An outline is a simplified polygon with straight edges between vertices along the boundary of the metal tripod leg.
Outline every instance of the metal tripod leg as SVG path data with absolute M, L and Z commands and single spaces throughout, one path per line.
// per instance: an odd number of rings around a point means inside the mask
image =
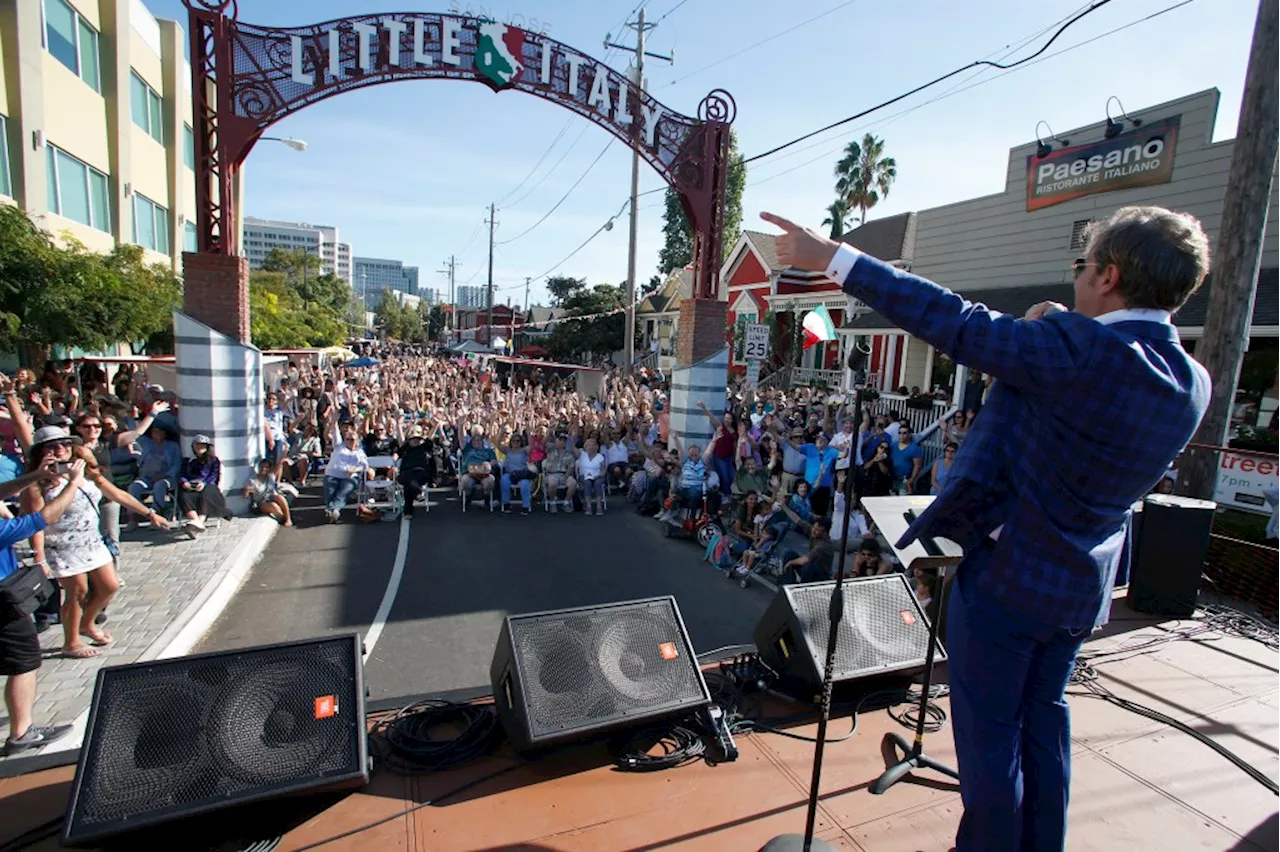
M 870 793 L 878 795 L 882 794 L 914 769 L 928 768 L 958 780 L 959 776 L 957 771 L 923 754 L 923 742 L 932 677 L 939 625 L 942 615 L 945 611 L 946 571 L 945 566 L 941 571 L 939 579 L 939 604 L 938 615 L 930 626 L 929 645 L 927 652 L 914 742 L 910 746 L 903 737 L 896 733 L 886 733 L 883 745 L 902 755 L 902 759 L 890 766 L 870 787 Z

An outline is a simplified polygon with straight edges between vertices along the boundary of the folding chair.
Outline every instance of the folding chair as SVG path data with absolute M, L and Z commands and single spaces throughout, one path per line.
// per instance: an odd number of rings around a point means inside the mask
M 498 490 L 498 478 L 496 474 L 492 475 L 493 483 L 492 487 L 488 494 L 487 506 L 490 512 L 495 511 L 499 497 Z M 471 496 L 463 492 L 463 473 L 458 476 L 457 491 L 461 501 L 463 513 L 467 511 L 468 504 Z M 478 483 L 475 488 L 483 494 L 483 487 Z
M 375 456 L 367 458 L 370 470 L 389 469 L 391 473 L 386 479 L 373 479 L 362 477 L 357 489 L 357 503 L 379 512 L 387 519 L 396 519 L 402 514 L 404 507 L 404 488 L 395 478 L 395 470 L 396 460 L 390 456 Z

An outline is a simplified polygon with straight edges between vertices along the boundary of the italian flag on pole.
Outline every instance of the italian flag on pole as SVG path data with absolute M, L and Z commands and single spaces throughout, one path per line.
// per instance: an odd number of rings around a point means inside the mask
M 820 305 L 805 315 L 803 322 L 804 339 L 803 348 L 807 349 L 816 343 L 835 340 L 836 334 L 832 320 L 825 306 Z

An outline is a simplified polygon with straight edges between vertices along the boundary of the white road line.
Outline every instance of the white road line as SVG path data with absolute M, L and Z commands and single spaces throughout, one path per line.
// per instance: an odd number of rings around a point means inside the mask
M 367 662 L 385 626 L 400 585 L 406 561 L 410 534 L 410 519 L 402 514 L 400 521 L 400 534 L 393 569 L 377 613 L 364 638 L 364 654 L 363 661 Z

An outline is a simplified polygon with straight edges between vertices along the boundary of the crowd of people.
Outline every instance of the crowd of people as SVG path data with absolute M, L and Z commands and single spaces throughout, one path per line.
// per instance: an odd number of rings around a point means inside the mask
M 726 532 L 743 564 L 776 542 L 780 555 L 776 580 L 795 583 L 830 577 L 842 529 L 844 478 L 853 474 L 858 495 L 935 492 L 945 481 L 952 451 L 963 443 L 971 415 L 958 414 L 946 427 L 947 453 L 928 466 L 907 422 L 895 412 L 857 418 L 846 396 L 814 389 L 749 391 L 731 380 L 722 410 L 701 406 L 715 437 L 705 446 L 683 444 L 671 428 L 669 378 L 644 368 L 629 376 L 611 370 L 594 392 L 580 391 L 571 374 L 406 346 L 373 347 L 370 367 L 293 361 L 265 389 L 263 456 L 240 491 L 251 511 L 292 527 L 297 497 L 318 479 L 325 520 L 337 524 L 347 513 L 366 521 L 384 516 L 365 503 L 381 484 L 399 486 L 402 513 L 412 517 L 433 490 L 503 513 L 540 511 L 600 516 L 624 503 L 664 524 L 702 513 Z M 29 618 L 6 620 L 0 630 L 0 672 L 21 684 L 40 664 L 38 632 L 60 623 L 64 658 L 94 657 L 115 640 L 106 626 L 108 605 L 120 587 L 119 543 L 122 529 L 175 530 L 195 539 L 212 519 L 229 519 L 221 462 L 209 437 L 197 434 L 183 453 L 179 398 L 148 380 L 145 369 L 124 363 L 111 374 L 94 363 L 50 362 L 39 375 L 25 369 L 0 378 L 0 484 L 12 497 L 0 510 L 8 543 L 26 541 L 31 563 L 58 586 Z M 864 575 L 898 569 L 881 551 L 873 526 L 855 501 L 849 536 L 853 572 Z M 32 725 L 29 718 L 34 686 L 16 690 L 6 745 L 10 751 L 41 745 L 61 730 Z M 917 578 L 922 601 L 931 597 L 926 578 Z M 16 520 L 43 517 L 41 530 Z M 0 583 L 17 567 L 0 563 Z

